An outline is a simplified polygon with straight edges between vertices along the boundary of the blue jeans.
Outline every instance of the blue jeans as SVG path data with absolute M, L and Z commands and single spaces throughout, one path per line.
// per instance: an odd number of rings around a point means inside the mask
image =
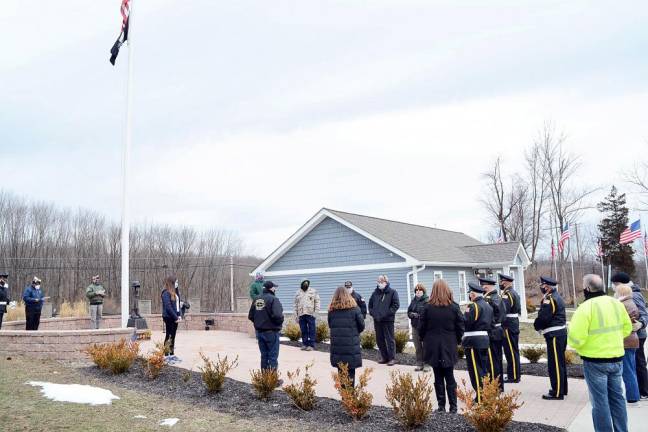
M 278 331 L 256 331 L 256 335 L 261 355 L 261 369 L 277 369 L 278 365 L 278 360 L 280 340 L 279 333 Z
M 637 401 L 640 399 L 640 395 L 636 370 L 636 349 L 632 348 L 626 348 L 623 360 L 623 372 L 622 374 L 625 387 L 627 401 Z
M 299 318 L 299 322 L 302 338 L 302 342 L 304 346 L 316 347 L 315 346 L 316 324 L 316 320 L 314 316 L 308 315 L 301 315 Z
M 627 419 L 626 404 L 621 383 L 623 365 L 621 361 L 610 363 L 599 363 L 583 360 L 583 366 L 585 379 L 588 387 L 590 402 L 592 405 L 592 414 L 594 429 L 597 432 L 628 432 Z

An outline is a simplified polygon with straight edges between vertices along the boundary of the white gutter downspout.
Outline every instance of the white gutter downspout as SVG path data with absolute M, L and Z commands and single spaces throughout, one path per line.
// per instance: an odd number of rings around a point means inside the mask
M 406 276 L 407 282 L 407 286 L 408 306 L 412 299 L 412 297 L 410 280 L 410 276 L 413 276 L 413 281 L 415 285 L 418 283 L 418 279 L 417 274 L 421 271 L 423 271 L 426 267 L 425 263 L 419 268 L 417 270 L 416 266 L 413 266 L 412 271 L 408 272 Z M 412 338 L 412 331 L 411 322 L 408 316 L 407 320 L 410 339 Z

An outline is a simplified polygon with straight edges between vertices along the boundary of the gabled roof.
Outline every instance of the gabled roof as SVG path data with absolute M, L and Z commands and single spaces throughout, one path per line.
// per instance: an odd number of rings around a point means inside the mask
M 267 269 L 288 250 L 323 220 L 329 217 L 403 257 L 409 265 L 432 263 L 453 265 L 462 264 L 470 265 L 491 264 L 513 264 L 519 253 L 524 266 L 529 265 L 529 258 L 519 242 L 485 244 L 463 233 L 362 215 L 323 208 L 268 257 L 254 272 Z

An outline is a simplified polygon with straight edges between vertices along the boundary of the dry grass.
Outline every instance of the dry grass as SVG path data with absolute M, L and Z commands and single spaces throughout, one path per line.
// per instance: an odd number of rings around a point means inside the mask
M 4 321 L 20 321 L 25 320 L 25 310 L 23 301 L 18 301 L 14 309 L 8 309 L 4 316 Z
M 59 317 L 85 317 L 89 315 L 88 304 L 84 301 L 77 301 L 73 303 L 65 302 L 62 303 L 60 308 Z

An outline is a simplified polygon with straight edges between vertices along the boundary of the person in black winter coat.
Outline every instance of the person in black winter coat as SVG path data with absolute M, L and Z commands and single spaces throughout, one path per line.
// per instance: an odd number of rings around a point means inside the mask
M 365 323 L 360 309 L 353 298 L 348 292 L 345 287 L 338 287 L 335 292 L 329 307 L 328 318 L 328 325 L 330 329 L 330 357 L 331 365 L 339 369 L 340 362 L 348 365 L 348 373 L 353 385 L 355 385 L 355 369 L 362 367 L 362 359 L 360 341 L 360 334 L 364 329 Z
M 432 366 L 435 379 L 434 386 L 439 407 L 437 411 L 445 411 L 446 393 L 449 404 L 449 412 L 457 413 L 457 397 L 456 392 L 457 384 L 454 377 L 453 369 L 458 358 L 457 347 L 461 342 L 464 332 L 464 318 L 458 305 L 453 300 L 452 293 L 444 279 L 439 279 L 434 282 L 429 302 L 425 305 L 418 319 L 417 328 L 419 336 L 423 341 L 425 363 Z
M 178 324 L 182 319 L 180 305 L 180 299 L 177 278 L 173 275 L 165 277 L 164 284 L 164 288 L 161 294 L 162 304 L 162 316 L 165 327 L 165 338 L 164 343 L 168 348 L 166 354 L 174 360 L 176 359 L 174 351 L 176 335 Z
M 366 318 L 367 312 L 367 307 L 366 303 L 364 299 L 353 287 L 351 281 L 345 281 L 344 286 L 347 290 L 347 291 L 353 298 L 356 302 L 357 306 L 359 307 L 362 314 L 363 318 Z
M 279 333 L 282 327 L 284 319 L 282 304 L 275 294 L 278 285 L 269 280 L 263 283 L 264 289 L 261 295 L 255 298 L 250 308 L 248 315 L 248 319 L 254 323 L 257 339 L 261 355 L 261 369 L 277 369 L 280 341 Z
M 414 343 L 417 366 L 415 367 L 415 371 L 422 371 L 429 372 L 429 368 L 425 365 L 423 357 L 423 349 L 422 338 L 419 336 L 417 328 L 418 328 L 419 318 L 429 299 L 426 293 L 426 289 L 422 283 L 418 283 L 414 290 L 415 294 L 410 303 L 407 313 L 411 324 L 413 344 Z
M 377 344 L 382 358 L 378 363 L 393 366 L 395 363 L 395 346 L 394 329 L 395 315 L 400 306 L 398 294 L 395 290 L 390 287 L 388 279 L 386 275 L 380 275 L 377 281 L 377 286 L 370 298 L 368 307 L 369 313 L 373 318 Z
M 9 275 L 5 272 L 0 273 L 0 329 L 2 328 L 2 324 L 4 313 L 6 313 L 8 306 L 10 302 L 9 293 L 9 287 L 6 281 Z

